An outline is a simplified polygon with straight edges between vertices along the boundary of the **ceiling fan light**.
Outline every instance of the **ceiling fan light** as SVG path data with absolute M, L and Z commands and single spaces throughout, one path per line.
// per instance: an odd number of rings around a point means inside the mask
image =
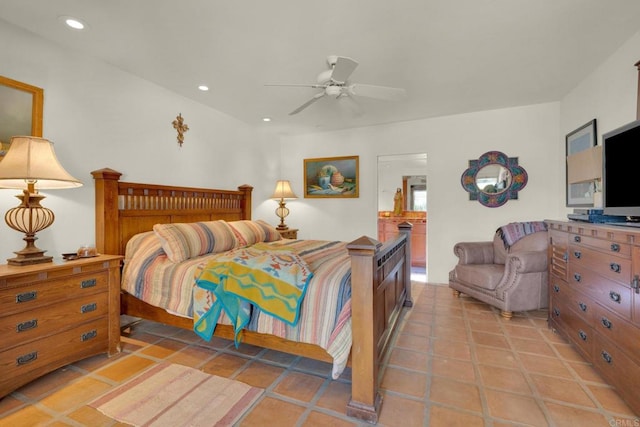
M 340 96 L 342 92 L 340 86 L 332 85 L 326 87 L 325 92 L 328 96 L 332 96 L 336 97 Z

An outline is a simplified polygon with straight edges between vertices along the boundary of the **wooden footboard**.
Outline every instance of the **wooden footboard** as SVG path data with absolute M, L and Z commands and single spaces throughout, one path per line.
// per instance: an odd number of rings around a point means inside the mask
M 374 423 L 377 421 L 382 401 L 379 391 L 380 364 L 389 344 L 394 329 L 404 306 L 411 306 L 410 254 L 411 224 L 404 223 L 399 226 L 398 238 L 383 244 L 369 237 L 362 237 L 348 244 L 352 271 L 352 330 L 353 342 L 351 354 L 352 380 L 352 396 L 347 408 L 348 415 Z M 152 230 L 154 224 L 161 223 L 207 221 L 222 219 L 230 221 L 251 218 L 251 186 L 242 186 L 235 190 L 218 190 L 123 182 L 119 181 L 121 174 L 109 168 L 92 172 L 95 182 L 96 245 L 99 253 L 123 255 L 128 240 L 136 233 Z M 290 341 L 274 336 L 245 331 L 242 342 L 329 362 L 333 359 L 321 348 L 314 345 Z M 121 313 L 188 329 L 194 328 L 192 319 L 176 316 L 123 293 L 121 301 Z M 215 336 L 232 339 L 234 335 L 231 325 L 217 325 Z
M 412 305 L 410 281 L 411 272 L 410 235 L 412 224 L 404 223 L 399 226 L 398 238 L 382 245 L 374 239 L 363 237 L 348 245 L 352 266 L 352 335 L 353 339 L 351 355 L 352 367 L 352 396 L 347 408 L 347 414 L 376 424 L 382 401 L 379 386 L 380 364 L 387 350 L 391 336 L 398 322 L 402 307 Z

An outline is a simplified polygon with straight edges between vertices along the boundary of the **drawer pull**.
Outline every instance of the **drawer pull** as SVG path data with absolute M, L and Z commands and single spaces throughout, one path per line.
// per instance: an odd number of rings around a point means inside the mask
M 635 291 L 635 293 L 640 293 L 640 277 L 637 275 L 635 275 L 631 282 L 631 286 Z
M 581 257 L 581 252 L 576 250 L 575 252 L 574 250 L 574 256 L 578 259 L 582 258 Z
M 27 292 L 16 295 L 16 303 L 21 303 L 31 301 L 36 299 L 37 297 L 37 291 L 29 291 L 31 292 Z
M 612 243 L 610 247 L 611 251 L 615 252 L 619 252 L 620 250 L 620 245 L 616 243 Z
M 93 279 L 83 280 L 80 285 L 82 289 L 96 286 L 97 282 L 95 278 Z
M 619 273 L 621 272 L 621 268 L 620 264 L 614 263 L 610 263 L 610 270 L 612 270 L 614 272 Z
M 554 284 L 553 287 L 554 292 L 558 293 L 560 290 L 559 286 L 556 284 Z
M 562 257 L 563 261 L 567 261 L 569 257 L 567 252 L 565 252 Z
M 82 334 L 81 337 L 81 341 L 87 341 L 96 337 L 97 335 L 97 331 L 95 330 L 93 330 Z
M 579 236 L 574 236 L 574 242 L 581 242 L 581 237 Z
M 609 296 L 611 300 L 619 304 L 621 303 L 621 298 L 620 294 L 613 291 L 610 291 Z
M 555 317 L 559 317 L 560 316 L 560 312 L 558 308 L 553 308 L 553 313 Z
M 607 352 L 603 350 L 601 353 L 601 355 L 603 359 L 606 363 L 610 364 L 612 363 L 612 359 L 611 355 Z
M 587 334 L 583 331 L 581 329 L 578 333 L 578 334 L 583 341 L 587 341 Z
M 37 319 L 33 319 L 28 321 L 22 322 L 16 325 L 16 332 L 20 333 L 28 330 L 36 328 L 38 323 Z
M 580 308 L 583 312 L 586 312 L 587 310 L 587 305 L 585 303 L 581 302 L 578 303 L 578 304 Z
M 606 317 L 602 317 L 601 319 L 601 323 L 605 328 L 610 329 L 612 328 L 612 322 L 608 319 Z
M 578 273 L 574 273 L 574 277 L 575 281 L 580 282 L 581 280 L 581 275 Z
M 94 311 L 97 309 L 97 303 L 91 303 L 89 304 L 88 304 L 81 306 L 81 310 L 80 310 L 82 314 Z
M 16 358 L 16 362 L 17 366 L 20 366 L 25 365 L 36 360 L 37 358 L 38 353 L 36 352 L 32 352 L 21 356 L 20 356 Z

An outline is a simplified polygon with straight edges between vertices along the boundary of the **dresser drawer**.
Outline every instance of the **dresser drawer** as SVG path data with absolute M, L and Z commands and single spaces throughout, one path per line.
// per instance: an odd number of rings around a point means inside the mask
M 575 311 L 579 315 L 589 324 L 593 324 L 596 318 L 596 308 L 597 304 L 589 297 L 584 294 L 573 289 L 565 282 L 554 277 L 551 277 L 551 285 L 550 290 L 553 297 L 560 300 L 569 308 Z
M 564 301 L 552 299 L 553 315 L 559 321 L 561 329 L 564 333 L 575 345 L 579 347 L 582 353 L 588 357 L 590 357 L 593 351 L 594 339 L 594 333 L 592 327 L 582 318 L 565 304 Z
M 570 263 L 582 269 L 589 269 L 598 272 L 609 279 L 614 280 L 626 285 L 630 285 L 631 281 L 631 260 L 627 258 L 623 258 L 612 254 L 604 254 L 595 250 L 580 246 L 570 245 L 569 250 Z
M 46 338 L 15 347 L 0 353 L 0 393 L 0 397 L 35 378 L 69 363 L 108 350 L 108 318 L 103 317 L 73 328 L 56 335 L 52 335 Z
M 619 393 L 627 402 L 633 408 L 640 408 L 640 393 L 638 393 L 638 382 L 640 378 L 640 365 L 632 360 L 619 349 L 616 345 L 600 335 L 596 333 L 596 340 L 594 348 L 594 357 L 593 361 L 594 365 L 610 382 L 614 384 Z
M 631 245 L 626 243 L 613 242 L 609 240 L 580 235 L 572 234 L 569 237 L 569 243 L 580 243 L 580 245 L 598 249 L 600 252 L 620 255 L 629 259 L 631 255 Z
M 98 294 L 86 295 L 63 302 L 18 313 L 0 318 L 0 334 L 2 338 L 1 351 L 30 340 L 43 338 L 51 334 L 67 328 L 71 325 L 79 324 L 97 317 L 105 316 L 108 312 L 108 294 L 104 292 Z
M 589 296 L 596 302 L 614 311 L 621 316 L 627 319 L 631 319 L 632 295 L 632 289 L 617 282 L 608 279 L 590 270 L 582 268 L 571 263 L 569 269 L 569 285 L 585 293 Z
M 640 363 L 640 335 L 640 328 L 614 314 L 602 307 L 596 306 L 596 320 L 594 324 L 594 330 L 612 342 L 615 342 L 619 348 L 623 350 L 629 357 Z
M 32 309 L 49 305 L 55 302 L 83 295 L 91 294 L 108 291 L 108 272 L 103 272 L 84 275 L 76 275 L 63 279 L 47 281 L 40 281 L 18 287 L 6 288 L 0 289 L 0 317 Z

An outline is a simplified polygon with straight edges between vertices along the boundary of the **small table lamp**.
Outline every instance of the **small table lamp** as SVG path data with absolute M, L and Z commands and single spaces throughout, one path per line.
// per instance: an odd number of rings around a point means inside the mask
M 55 154 L 52 142 L 47 139 L 29 136 L 16 136 L 11 138 L 10 147 L 5 156 L 0 162 L 0 188 L 24 189 L 22 194 L 15 196 L 21 201 L 20 205 L 7 211 L 4 219 L 11 229 L 25 233 L 26 246 L 20 251 L 14 253 L 18 256 L 7 260 L 10 265 L 26 265 L 50 262 L 53 257 L 44 255 L 44 251 L 35 246 L 36 233 L 50 226 L 54 221 L 54 215 L 51 210 L 41 206 L 40 201 L 46 197 L 38 193 L 36 186 L 40 189 L 54 189 L 80 187 L 82 183 L 66 172 L 59 162 Z
M 289 215 L 289 209 L 285 205 L 284 199 L 296 199 L 297 197 L 293 192 L 291 188 L 289 180 L 280 180 L 276 182 L 276 187 L 272 196 L 270 197 L 273 199 L 279 199 L 279 207 L 275 210 L 276 215 L 280 218 L 280 224 L 276 228 L 279 230 L 287 230 L 288 228 L 284 221 L 284 218 Z

